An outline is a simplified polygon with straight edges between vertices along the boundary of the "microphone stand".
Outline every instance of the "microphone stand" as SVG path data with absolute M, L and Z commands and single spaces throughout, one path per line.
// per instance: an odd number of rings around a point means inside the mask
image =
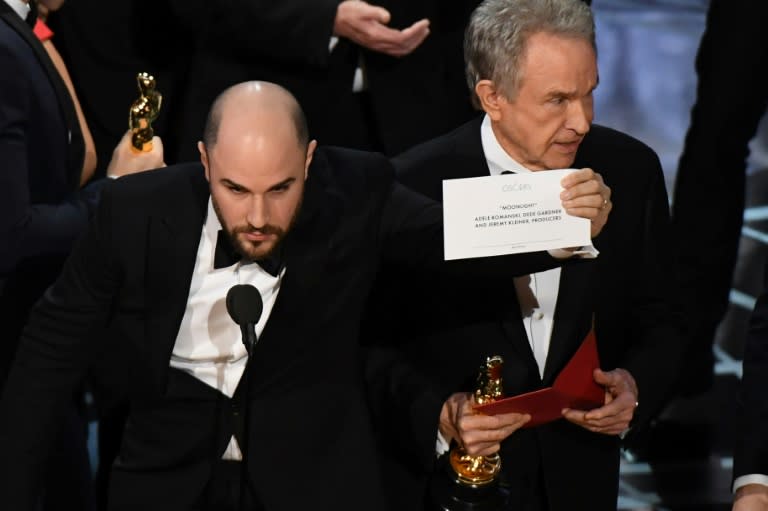
M 242 413 L 242 428 L 240 449 L 242 457 L 241 462 L 241 476 L 239 498 L 239 507 L 241 511 L 248 511 L 246 495 L 248 490 L 249 481 L 248 460 L 250 409 L 250 371 L 253 348 L 257 340 L 254 323 L 248 323 L 240 325 L 243 340 L 248 354 L 248 358 L 243 375 L 245 379 L 243 388 L 241 394 L 242 399 L 240 405 L 235 404 L 235 408 L 241 408 L 234 410 L 236 420 L 238 419 L 238 415 Z
M 246 348 L 248 356 L 241 379 L 231 401 L 236 440 L 239 445 L 241 453 L 239 504 L 238 508 L 243 511 L 247 511 L 246 502 L 248 483 L 249 479 L 248 464 L 250 409 L 250 369 L 252 365 L 252 360 L 253 349 L 257 341 L 255 329 L 263 310 L 263 304 L 261 296 L 257 288 L 248 284 L 243 285 L 239 284 L 229 289 L 226 298 L 227 311 L 236 324 L 240 326 L 243 342 Z M 240 385 L 245 385 L 241 390 Z M 238 429 L 240 434 L 238 439 Z

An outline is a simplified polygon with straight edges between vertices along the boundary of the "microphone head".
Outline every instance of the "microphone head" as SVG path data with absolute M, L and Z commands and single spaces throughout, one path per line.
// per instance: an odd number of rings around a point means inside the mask
M 262 298 L 259 292 L 254 286 L 247 284 L 238 284 L 229 289 L 226 299 L 226 305 L 228 313 L 237 324 L 242 326 L 250 324 L 255 325 L 259 320 L 263 310 L 263 303 Z

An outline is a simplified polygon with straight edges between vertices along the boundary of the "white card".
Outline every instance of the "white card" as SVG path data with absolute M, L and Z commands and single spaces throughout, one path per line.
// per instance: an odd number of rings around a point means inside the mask
M 492 256 L 590 245 L 590 220 L 568 215 L 562 207 L 560 196 L 562 178 L 575 169 L 561 169 L 535 172 L 450 180 L 443 180 L 444 236 L 446 260 Z

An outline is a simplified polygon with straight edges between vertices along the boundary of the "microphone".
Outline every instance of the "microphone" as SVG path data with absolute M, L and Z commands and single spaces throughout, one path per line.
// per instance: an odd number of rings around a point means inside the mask
M 229 314 L 234 321 L 240 326 L 242 334 L 242 340 L 250 357 L 253 347 L 257 340 L 255 326 L 258 322 L 263 310 L 263 303 L 262 298 L 259 292 L 254 286 L 247 284 L 238 284 L 229 289 L 226 298 L 226 307 Z
M 247 366 L 251 364 L 252 351 L 257 339 L 255 327 L 261 316 L 263 309 L 263 300 L 257 288 L 248 284 L 238 284 L 229 289 L 226 298 L 226 308 L 231 317 L 240 327 L 242 334 L 242 339 L 249 356 L 244 374 L 248 374 Z M 246 498 L 248 491 L 248 465 L 249 439 L 250 431 L 249 427 L 250 407 L 249 391 L 250 385 L 247 381 L 241 395 L 236 392 L 232 400 L 233 419 L 235 426 L 235 431 L 239 430 L 241 434 L 239 441 L 242 455 L 242 460 L 240 468 L 240 488 L 238 509 L 246 510 Z

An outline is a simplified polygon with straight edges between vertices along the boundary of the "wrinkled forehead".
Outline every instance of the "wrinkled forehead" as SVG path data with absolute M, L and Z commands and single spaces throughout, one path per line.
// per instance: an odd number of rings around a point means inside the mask
M 293 178 L 303 180 L 306 158 L 306 154 L 295 141 L 289 144 L 271 144 L 264 140 L 245 140 L 237 143 L 220 139 L 208 154 L 209 168 L 212 180 L 227 180 L 245 187 L 253 191 L 265 191 L 280 183 Z

